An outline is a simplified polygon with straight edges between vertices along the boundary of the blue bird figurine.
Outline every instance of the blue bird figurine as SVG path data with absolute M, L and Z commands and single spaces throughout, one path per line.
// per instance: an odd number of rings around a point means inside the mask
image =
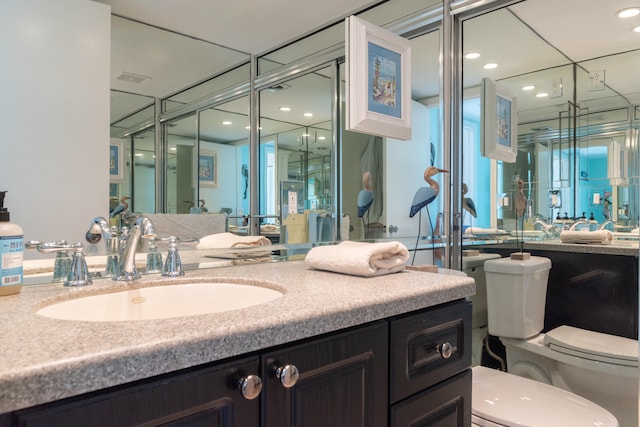
M 362 218 L 372 205 L 374 198 L 370 182 L 372 175 L 368 171 L 363 174 L 363 183 L 364 189 L 359 192 L 357 200 L 357 217 Z
M 429 187 L 423 187 L 419 188 L 414 196 L 409 215 L 410 219 L 423 208 L 432 202 L 439 195 L 439 184 L 431 177 L 438 173 L 448 173 L 448 170 L 442 169 L 433 166 L 429 166 L 424 173 L 424 179 L 429 185 Z

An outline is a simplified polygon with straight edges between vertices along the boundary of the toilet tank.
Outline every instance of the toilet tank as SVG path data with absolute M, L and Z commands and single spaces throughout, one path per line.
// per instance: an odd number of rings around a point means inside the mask
M 547 258 L 533 256 L 525 260 L 516 260 L 509 258 L 489 260 L 484 263 L 487 293 L 488 329 L 489 334 L 501 337 L 527 339 L 541 332 L 544 326 L 544 319 L 547 285 L 551 261 Z
M 472 328 L 486 327 L 488 323 L 487 312 L 487 297 L 484 264 L 486 260 L 500 258 L 500 254 L 486 253 L 472 253 L 468 255 L 463 250 L 463 256 L 461 261 L 462 265 L 462 271 L 468 276 L 474 279 L 476 284 L 476 294 L 470 297 L 469 300 L 472 301 Z

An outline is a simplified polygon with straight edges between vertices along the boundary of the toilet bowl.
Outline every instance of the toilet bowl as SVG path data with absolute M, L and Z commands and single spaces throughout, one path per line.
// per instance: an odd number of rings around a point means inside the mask
M 472 367 L 473 384 L 472 393 L 472 426 L 493 427 L 502 426 L 535 427 L 582 427 L 587 426 L 614 427 L 618 426 L 617 420 L 609 411 L 578 395 L 547 384 L 481 366 Z
M 579 395 L 610 411 L 617 419 L 621 427 L 638 427 L 638 341 L 567 326 L 562 326 L 543 334 L 547 281 L 551 263 L 547 258 L 531 257 L 526 260 L 515 260 L 508 258 L 486 261 L 485 268 L 487 286 L 488 334 L 498 336 L 505 346 L 507 362 L 507 372 L 555 386 Z

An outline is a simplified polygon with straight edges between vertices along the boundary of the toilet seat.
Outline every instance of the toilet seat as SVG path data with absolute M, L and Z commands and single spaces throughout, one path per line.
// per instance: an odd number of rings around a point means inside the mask
M 472 423 L 479 426 L 498 426 L 543 427 L 556 426 L 571 427 L 586 426 L 617 427 L 618 423 L 616 419 L 610 412 L 588 400 L 574 394 L 546 384 L 481 366 L 472 367 L 473 382 L 472 395 Z
M 632 339 L 575 328 L 564 325 L 547 332 L 544 336 L 543 343 L 551 349 L 558 352 L 591 360 L 618 365 L 638 367 L 638 342 Z

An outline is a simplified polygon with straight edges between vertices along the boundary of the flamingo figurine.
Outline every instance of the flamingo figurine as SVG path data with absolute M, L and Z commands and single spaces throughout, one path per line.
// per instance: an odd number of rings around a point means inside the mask
M 423 208 L 432 202 L 439 195 L 439 184 L 431 177 L 438 173 L 448 173 L 448 170 L 442 169 L 433 166 L 429 166 L 424 173 L 424 179 L 429 185 L 429 187 L 423 187 L 419 188 L 414 196 L 409 215 L 410 219 Z

